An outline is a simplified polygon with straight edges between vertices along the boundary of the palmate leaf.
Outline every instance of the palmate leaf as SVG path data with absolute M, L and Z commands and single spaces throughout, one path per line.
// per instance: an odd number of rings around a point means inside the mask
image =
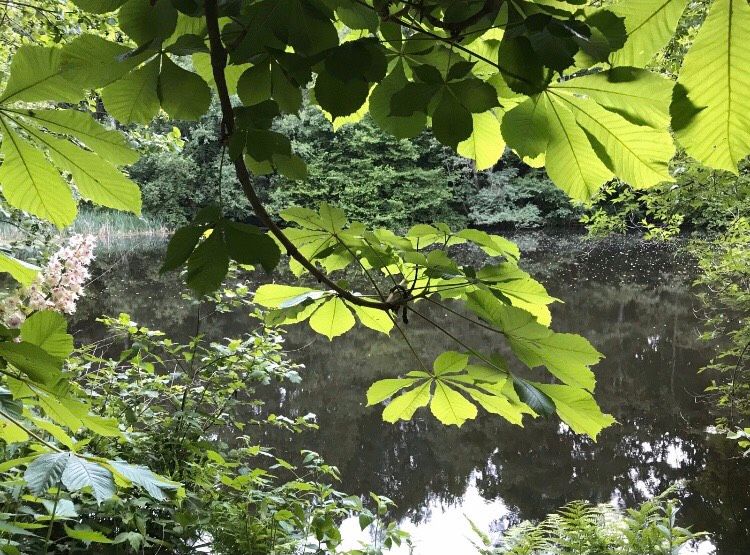
M 90 34 L 82 34 L 63 46 L 61 63 L 63 64 L 65 77 L 75 83 L 93 89 L 98 89 L 106 86 L 121 78 L 150 57 L 153 53 L 145 52 L 135 53 L 130 47 L 124 44 L 107 40 L 99 36 Z
M 439 421 L 446 425 L 452 425 L 461 426 L 466 420 L 473 419 L 477 416 L 477 409 L 475 405 L 469 401 L 460 393 L 440 380 L 436 380 L 435 389 L 430 405 L 431 412 Z
M 53 162 L 62 170 L 70 173 L 81 196 L 99 205 L 140 214 L 141 202 L 140 188 L 121 172 L 96 153 L 83 150 L 68 141 L 51 136 L 29 126 L 21 126 L 28 134 L 47 150 Z
M 60 228 L 64 227 L 72 223 L 77 213 L 76 203 L 68 186 L 60 175 L 40 151 L 25 141 L 0 118 L 0 129 L 3 135 L 2 150 L 4 158 L 0 170 L 0 183 L 4 197 L 13 206 L 50 221 Z
M 628 67 L 618 67 L 611 70 L 590 74 L 553 84 L 550 89 L 559 90 L 590 98 L 603 107 L 617 113 L 636 125 L 644 125 L 659 129 L 666 129 L 670 123 L 670 108 L 674 83 L 665 77 L 645 70 Z
M 405 87 L 408 81 L 405 73 L 404 64 L 400 59 L 387 76 L 374 87 L 369 98 L 369 112 L 373 119 L 381 129 L 399 138 L 411 138 L 417 136 L 424 128 L 428 117 L 422 112 L 416 111 L 410 115 L 398 117 L 391 115 L 391 102 L 394 95 Z
M 575 200 L 588 201 L 604 183 L 613 177 L 613 173 L 600 159 L 594 150 L 584 131 L 576 123 L 575 116 L 566 106 L 550 100 L 546 94 L 537 104 L 543 106 L 548 132 L 548 140 L 545 157 L 547 173 L 554 183 Z
M 591 394 L 581 389 L 566 385 L 546 384 L 535 383 L 536 388 L 545 394 L 553 401 L 556 411 L 562 420 L 569 425 L 574 432 L 588 435 L 595 441 L 600 431 L 616 422 L 613 416 L 602 412 Z
M 595 386 L 595 377 L 589 367 L 599 361 L 603 357 L 584 337 L 570 334 L 556 333 L 537 322 L 534 316 L 524 310 L 504 304 L 487 291 L 475 291 L 467 294 L 468 300 L 467 307 L 483 320 L 494 326 L 505 335 L 515 355 L 525 364 L 531 368 L 543 365 L 556 377 L 566 384 L 592 391 Z
M 420 378 L 390 378 L 377 381 L 369 387 L 366 395 L 369 406 L 379 403 L 391 397 L 398 392 L 416 383 Z
M 621 0 L 616 4 L 607 8 L 616 15 L 623 17 L 627 34 L 627 39 L 623 47 L 610 55 L 609 61 L 614 66 L 626 66 L 643 67 L 653 58 L 654 54 L 667 45 L 673 36 L 679 20 L 687 4 L 687 0 Z
M 750 7 L 745 0 L 714 0 L 707 18 L 686 57 L 679 75 L 674 106 L 675 116 L 673 125 L 677 139 L 690 155 L 711 168 L 727 170 L 737 173 L 737 163 L 750 153 L 750 96 L 746 93 L 750 88 L 750 51 L 747 47 L 748 33 L 750 29 Z
M 477 272 L 477 279 L 491 288 L 493 292 L 498 292 L 513 305 L 532 314 L 540 324 L 548 327 L 551 323 L 551 314 L 548 305 L 559 300 L 550 296 L 542 284 L 535 280 L 528 274 L 513 264 L 504 263 L 496 266 L 485 266 Z
M 380 380 L 371 385 L 367 393 L 368 407 L 393 397 L 383 412 L 383 420 L 390 422 L 411 419 L 416 410 L 429 404 L 432 413 L 442 424 L 461 426 L 466 420 L 475 419 L 478 413 L 476 403 L 491 413 L 501 415 L 513 424 L 522 425 L 523 414 L 535 414 L 529 407 L 522 403 L 507 380 L 504 361 L 496 359 L 496 367 L 469 365 L 469 355 L 448 350 L 434 360 L 432 373 L 416 371 L 408 372 L 406 377 Z
M 65 74 L 65 67 L 62 63 L 62 49 L 28 45 L 20 47 L 14 55 L 7 84 L 0 96 L 0 104 L 7 105 L 17 102 L 51 101 L 78 102 L 83 96 L 83 90 L 82 86 L 68 79 Z
M 427 406 L 431 398 L 430 391 L 430 380 L 425 382 L 393 399 L 383 411 L 382 417 L 384 421 L 394 423 L 399 420 L 410 420 L 413 416 L 417 409 Z
M 73 137 L 110 163 L 118 166 L 133 164 L 139 159 L 139 153 L 130 147 L 124 135 L 117 131 L 108 129 L 95 121 L 91 115 L 77 110 L 43 109 L 34 109 L 15 112 L 36 124 L 52 132 Z
M 310 327 L 315 331 L 326 336 L 330 340 L 347 332 L 355 325 L 355 319 L 350 310 L 342 299 L 336 297 L 327 301 L 317 308 L 309 320 Z
M 551 90 L 547 93 L 550 104 L 564 106 L 573 112 L 576 121 L 587 134 L 595 141 L 592 145 L 610 170 L 616 175 L 634 187 L 650 187 L 662 182 L 671 182 L 675 180 L 670 176 L 668 164 L 676 151 L 670 133 L 665 129 L 658 129 L 634 124 L 618 114 L 607 110 L 591 99 L 583 99 L 573 95 L 560 94 L 557 90 Z M 551 163 L 551 157 L 548 152 L 547 163 Z
M 461 155 L 475 161 L 477 170 L 484 170 L 492 167 L 501 157 L 506 147 L 502 137 L 500 121 L 492 111 L 472 115 L 473 129 L 470 137 L 458 145 L 457 152 Z

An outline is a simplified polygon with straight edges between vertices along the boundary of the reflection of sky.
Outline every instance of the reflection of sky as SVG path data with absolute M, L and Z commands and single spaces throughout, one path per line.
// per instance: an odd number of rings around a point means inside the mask
M 392 549 L 389 553 L 395 555 L 448 555 L 477 553 L 476 545 L 481 545 L 481 540 L 472 529 L 472 523 L 496 543 L 501 539 L 503 532 L 516 517 L 512 508 L 508 507 L 500 497 L 490 500 L 483 497 L 477 487 L 477 480 L 482 474 L 475 470 L 470 475 L 463 495 L 448 503 L 435 497 L 428 501 L 424 513 L 427 517 L 416 523 L 407 517 L 400 522 L 400 528 L 409 533 L 414 549 L 410 551 L 406 544 Z M 678 469 L 689 460 L 689 455 L 682 447 L 682 440 L 676 437 L 673 442 L 655 452 L 648 442 L 642 442 L 643 454 L 653 454 L 652 462 L 666 462 L 670 467 Z M 361 531 L 357 518 L 349 518 L 343 522 L 341 528 L 343 543 L 340 547 L 343 551 L 354 549 L 372 540 L 371 526 Z M 648 500 L 665 488 L 651 469 L 645 477 L 635 467 L 629 473 L 634 487 Z M 710 540 L 705 539 L 683 546 L 676 555 L 716 555 L 716 548 Z M 624 508 L 625 503 L 620 491 L 616 489 L 612 494 L 610 502 L 614 507 Z M 497 475 L 498 471 L 491 458 L 485 471 Z M 560 432 L 565 433 L 567 426 L 561 423 Z
M 723 555 L 746 555 L 749 489 L 744 468 L 728 480 L 721 452 L 709 450 L 703 432 L 712 418 L 692 395 L 706 386 L 695 370 L 708 361 L 707 346 L 695 340 L 697 323 L 687 282 L 672 272 L 691 269 L 657 246 L 647 245 L 633 249 L 593 248 L 594 243 L 582 242 L 586 255 L 569 253 L 556 236 L 551 246 L 526 259 L 530 270 L 549 285 L 551 294 L 566 301 L 554 307 L 556 327 L 563 332 L 583 332 L 607 357 L 596 367 L 598 400 L 621 423 L 603 432 L 597 444 L 579 437 L 558 420 L 534 421 L 521 430 L 483 416 L 459 430 L 442 427 L 420 414 L 410 426 L 383 425 L 375 409 L 363 409 L 364 392 L 376 378 L 394 377 L 410 354 L 404 345 L 359 329 L 332 344 L 313 340 L 308 326 L 291 327 L 286 336 L 290 358 L 307 366 L 301 386 L 268 388 L 265 406 L 250 409 L 248 419 L 272 412 L 294 417 L 313 411 L 322 428 L 314 434 L 268 436 L 261 439 L 292 461 L 302 448 L 312 448 L 342 470 L 341 490 L 355 495 L 373 491 L 392 497 L 398 504 L 397 516 L 411 515 L 419 524 L 404 519 L 403 526 L 414 534 L 417 553 L 470 553 L 471 528 L 464 514 L 482 529 L 496 531 L 521 518 L 539 518 L 571 499 L 609 500 L 613 491 L 630 506 L 661 491 L 678 479 L 689 478 L 681 522 L 714 532 Z M 180 301 L 179 276 L 161 277 L 156 274 L 160 262 L 152 257 L 132 256 L 123 267 L 124 281 L 100 280 L 77 314 L 77 339 L 96 340 L 94 318 L 102 313 L 128 312 L 151 327 L 189 334 L 194 328 L 193 312 Z M 212 330 L 220 338 L 247 331 L 247 314 L 242 312 L 214 322 Z M 416 321 L 409 325 L 419 352 L 430 358 L 441 344 Z M 462 333 L 472 345 L 486 345 L 492 339 L 482 330 L 466 330 L 462 322 L 447 323 L 453 333 Z M 346 522 L 348 546 L 359 536 L 357 522 Z M 444 445 L 462 444 L 466 449 L 446 455 Z M 486 460 L 506 470 L 499 479 Z M 710 549 L 690 552 L 705 555 Z
M 442 554 L 469 554 L 478 552 L 472 547 L 472 541 L 482 543 L 472 530 L 469 520 L 475 524 L 478 529 L 487 533 L 498 528 L 499 521 L 511 516 L 511 512 L 501 499 L 489 500 L 483 498 L 476 486 L 477 472 L 474 472 L 468 481 L 464 495 L 449 504 L 436 499 L 429 500 L 426 512 L 429 517 L 417 525 L 407 518 L 400 523 L 402 529 L 410 533 L 415 555 Z M 369 530 L 361 531 L 355 517 L 345 520 L 341 528 L 344 542 L 341 550 L 353 549 L 359 546 L 359 541 L 369 541 Z M 395 555 L 409 554 L 408 549 L 404 544 L 401 549 L 395 548 L 388 553 Z

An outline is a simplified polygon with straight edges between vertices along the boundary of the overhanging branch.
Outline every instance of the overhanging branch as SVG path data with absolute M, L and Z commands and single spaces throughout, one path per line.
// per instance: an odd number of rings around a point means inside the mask
M 270 216 L 255 191 L 250 173 L 241 155 L 234 162 L 235 171 L 244 193 L 256 215 L 283 246 L 289 256 L 296 260 L 320 282 L 325 284 L 340 297 L 355 305 L 383 310 L 396 310 L 408 301 L 407 299 L 392 301 L 377 301 L 365 299 L 340 286 L 317 267 L 299 251 Z M 225 74 L 227 59 L 227 52 L 222 42 L 218 20 L 218 9 L 217 0 L 205 0 L 204 4 L 209 42 L 212 71 L 220 103 L 222 115 L 222 134 L 225 141 L 234 133 L 234 111 L 227 85 Z

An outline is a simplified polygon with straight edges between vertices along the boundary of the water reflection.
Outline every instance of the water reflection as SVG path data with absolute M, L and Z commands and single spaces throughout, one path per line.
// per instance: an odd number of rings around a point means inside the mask
M 689 288 L 691 262 L 670 249 L 628 240 L 592 243 L 573 237 L 524 236 L 520 242 L 528 257 L 526 268 L 547 284 L 551 294 L 566 302 L 552 307 L 556 330 L 583 333 L 607 358 L 597 366 L 597 399 L 620 423 L 603 432 L 598 443 L 576 435 L 555 419 L 528 422 L 523 430 L 488 414 L 459 428 L 442 426 L 425 414 L 395 426 L 381 422 L 378 408 L 364 407 L 364 393 L 371 382 L 409 369 L 413 364 L 407 347 L 364 328 L 331 343 L 303 327 L 291 328 L 287 343 L 294 359 L 306 365 L 303 384 L 291 389 L 270 388 L 262 392 L 268 409 L 292 416 L 315 412 L 322 429 L 291 438 L 270 432 L 261 440 L 287 454 L 311 446 L 342 471 L 342 490 L 361 495 L 373 490 L 393 498 L 422 545 L 417 553 L 449 553 L 430 546 L 457 542 L 450 552 L 467 553 L 469 527 L 462 514 L 466 513 L 481 526 L 499 531 L 521 519 L 537 519 L 566 502 L 578 498 L 631 505 L 662 491 L 669 484 L 685 479 L 683 522 L 711 532 L 720 554 L 746 553 L 750 548 L 750 477 L 748 469 L 720 439 L 707 436 L 704 429 L 712 420 L 699 396 L 707 381 L 696 373 L 711 354 L 698 339 L 700 324 L 693 312 L 695 302 Z M 99 334 L 93 319 L 99 313 L 129 312 L 145 324 L 175 330 L 175 322 L 182 322 L 186 334 L 194 326 L 195 310 L 180 300 L 178 280 L 158 278 L 155 253 L 114 254 L 101 268 L 112 267 L 118 279 L 98 280 L 76 324 L 81 337 Z M 440 320 L 471 344 L 486 349 L 498 339 L 482 328 L 467 330 L 438 307 L 424 307 L 432 319 Z M 428 359 L 446 347 L 443 338 L 414 320 L 407 330 L 419 353 Z M 219 335 L 235 334 L 253 324 L 240 313 L 211 323 Z

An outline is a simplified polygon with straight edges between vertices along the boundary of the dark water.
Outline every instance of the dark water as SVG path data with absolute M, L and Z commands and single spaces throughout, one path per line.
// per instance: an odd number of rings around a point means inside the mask
M 698 339 L 701 325 L 690 284 L 694 269 L 690 259 L 671 248 L 628 239 L 592 243 L 572 236 L 533 236 L 517 237 L 524 253 L 525 268 L 546 284 L 551 294 L 565 301 L 552 306 L 554 329 L 584 334 L 606 357 L 596 368 L 598 401 L 604 410 L 614 415 L 620 424 L 603 431 L 597 443 L 574 434 L 556 419 L 528 421 L 522 429 L 495 416 L 484 414 L 460 428 L 440 426 L 430 415 L 417 413 L 415 420 L 394 426 L 381 421 L 378 407 L 364 407 L 365 390 L 373 381 L 412 369 L 409 351 L 401 342 L 363 328 L 331 342 L 302 326 L 290 328 L 286 344 L 292 359 L 305 365 L 302 384 L 261 392 L 269 410 L 291 416 L 315 413 L 321 430 L 294 436 L 268 436 L 260 440 L 290 455 L 302 448 L 313 448 L 342 470 L 341 490 L 358 495 L 373 491 L 387 495 L 397 503 L 404 527 L 413 533 L 419 553 L 469 553 L 467 517 L 493 534 L 522 519 L 538 519 L 574 498 L 633 505 L 664 490 L 670 484 L 681 482 L 682 523 L 712 533 L 711 542 L 698 547 L 695 553 L 750 554 L 750 469 L 722 439 L 705 432 L 713 419 L 701 394 L 710 377 L 695 372 L 709 360 L 711 349 Z M 106 276 L 93 282 L 76 324 L 81 341 L 101 334 L 94 320 L 97 314 L 129 312 L 137 322 L 181 335 L 194 328 L 196 312 L 180 299 L 177 276 L 158 277 L 158 251 L 135 249 L 128 253 L 114 252 L 100 258 L 98 272 Z M 470 345 L 485 349 L 498 339 L 480 328 L 467 329 L 438 309 L 429 312 Z M 428 358 L 449 346 L 442 337 L 415 320 L 407 330 L 418 351 Z M 239 314 L 212 323 L 212 334 L 235 335 L 254 325 L 245 315 Z M 346 523 L 353 542 L 355 523 Z

